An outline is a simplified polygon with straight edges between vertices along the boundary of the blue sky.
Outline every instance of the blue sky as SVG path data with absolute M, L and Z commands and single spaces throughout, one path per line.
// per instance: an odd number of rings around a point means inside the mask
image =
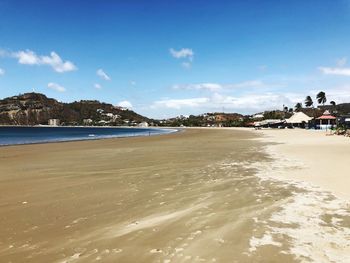
M 32 1 L 0 0 L 0 98 L 34 90 L 65 102 L 83 99 L 93 99 L 131 107 L 140 114 L 157 118 L 217 111 L 251 113 L 274 108 L 282 108 L 283 104 L 291 107 L 309 95 L 314 96 L 320 89 L 326 92 L 328 99 L 338 102 L 350 101 L 350 64 L 346 62 L 350 54 L 350 0 L 298 0 L 290 1 L 268 0 L 214 1 L 147 0 L 141 1 L 108 0 L 66 1 Z

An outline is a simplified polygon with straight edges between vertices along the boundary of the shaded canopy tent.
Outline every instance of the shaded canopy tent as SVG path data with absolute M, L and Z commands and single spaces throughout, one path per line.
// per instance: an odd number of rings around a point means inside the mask
M 327 129 L 332 128 L 335 124 L 336 126 L 336 117 L 331 115 L 329 111 L 327 109 L 323 114 L 323 115 L 317 118 L 316 121 L 316 127 L 320 129 Z
M 296 112 L 288 119 L 286 119 L 286 123 L 294 126 L 301 127 L 305 127 L 306 124 L 313 119 L 313 118 L 309 116 L 302 112 Z

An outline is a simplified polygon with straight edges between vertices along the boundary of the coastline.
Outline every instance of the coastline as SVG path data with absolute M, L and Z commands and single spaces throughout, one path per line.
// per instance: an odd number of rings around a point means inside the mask
M 105 139 L 135 137 L 155 136 L 167 134 L 176 133 L 181 131 L 181 129 L 168 128 L 146 127 L 148 128 L 142 127 L 129 127 L 125 126 L 111 127 L 106 127 L 84 126 L 0 126 L 0 128 L 32 128 L 34 129 L 47 128 L 54 129 L 52 128 L 61 129 L 68 128 L 72 129 L 76 128 L 93 129 L 97 129 L 101 128 L 102 129 L 106 128 L 111 129 L 121 129 L 140 130 L 144 130 L 151 131 L 147 134 L 142 133 L 138 134 L 131 134 L 127 135 L 123 134 L 100 134 L 92 136 L 89 135 L 87 136 L 82 135 L 81 137 L 73 138 L 66 137 L 60 138 L 59 137 L 45 140 L 34 141 L 22 142 L 18 143 L 0 144 L 0 147 L 4 147 L 20 145 L 44 144 L 51 143 L 73 142 L 78 141 L 82 141 L 101 140 Z M 152 132 L 156 130 L 156 133 Z

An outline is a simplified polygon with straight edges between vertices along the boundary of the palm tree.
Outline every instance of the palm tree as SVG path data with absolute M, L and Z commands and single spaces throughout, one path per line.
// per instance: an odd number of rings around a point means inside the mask
M 302 109 L 302 102 L 301 104 L 300 102 L 296 104 L 295 107 L 295 111 L 298 112 Z
M 307 96 L 305 100 L 305 106 L 308 107 L 314 106 L 313 105 L 313 101 L 311 97 L 312 96 Z
M 319 104 L 323 104 L 323 106 L 326 102 L 327 101 L 325 92 L 322 91 L 318 93 L 317 96 L 317 100 Z
M 289 108 L 288 112 L 291 113 L 293 113 L 294 109 L 293 111 L 293 108 Z
M 330 101 L 330 103 L 332 106 L 332 111 L 333 113 L 337 113 L 336 108 L 336 102 L 334 101 Z

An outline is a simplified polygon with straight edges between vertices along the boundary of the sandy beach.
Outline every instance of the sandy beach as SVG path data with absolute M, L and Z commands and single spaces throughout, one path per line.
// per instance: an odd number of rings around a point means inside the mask
M 308 182 L 325 190 L 331 191 L 335 195 L 350 200 L 350 177 L 348 174 L 348 163 L 350 159 L 350 139 L 343 136 L 329 135 L 331 132 L 299 129 L 290 130 L 266 129 L 261 131 L 263 135 L 262 141 L 272 143 L 267 147 L 267 151 L 276 158 L 283 159 L 290 162 L 294 162 L 295 166 L 300 166 L 294 169 L 290 169 L 281 175 L 276 173 L 270 175 L 276 178 L 290 180 L 295 180 Z
M 349 149 L 340 138 L 317 138 L 302 131 L 256 131 L 236 129 L 190 129 L 183 132 L 161 136 L 16 146 L 0 147 L 0 257 L 3 262 L 221 262 L 346 262 L 350 255 L 350 211 L 345 186 L 338 180 L 344 180 L 346 175 L 345 164 L 341 164 L 341 158 L 346 158 Z M 329 167 L 333 177 L 327 185 L 327 164 L 337 163 L 337 167 Z M 309 173 L 317 162 L 322 163 L 317 173 Z M 316 142 L 320 144 L 320 148 L 312 149 Z M 321 155 L 321 150 L 328 152 Z

